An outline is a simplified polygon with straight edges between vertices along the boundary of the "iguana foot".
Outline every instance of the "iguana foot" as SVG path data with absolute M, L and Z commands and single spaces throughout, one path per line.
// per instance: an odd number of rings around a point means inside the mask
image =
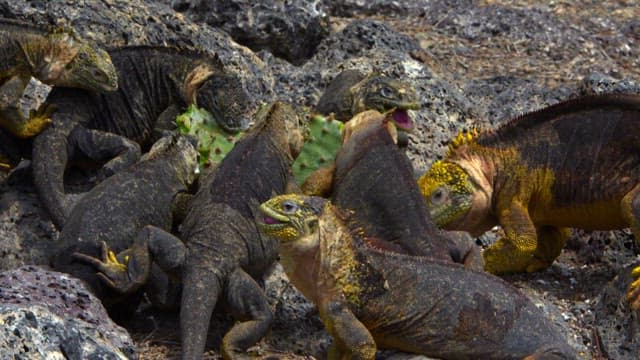
M 132 293 L 140 287 L 140 283 L 131 278 L 128 267 L 130 258 L 125 254 L 127 251 L 121 253 L 117 255 L 109 249 L 108 245 L 103 240 L 102 245 L 102 254 L 100 259 L 77 252 L 73 253 L 72 257 L 77 260 L 88 264 L 96 268 L 99 272 L 96 274 L 103 283 L 122 294 Z
M 633 269 L 631 274 L 632 278 L 632 282 L 629 286 L 629 289 L 626 296 L 626 299 L 632 309 L 636 311 L 640 309 L 640 266 L 638 266 Z
M 51 116 L 56 111 L 56 106 L 47 104 L 36 110 L 32 110 L 30 113 L 29 119 L 23 124 L 15 135 L 21 138 L 29 138 L 37 135 L 52 123 Z
M 483 256 L 485 267 L 485 271 L 494 274 L 515 273 L 529 271 L 529 267 L 535 268 L 537 266 L 534 261 L 533 254 L 523 252 L 514 246 L 511 242 L 504 238 L 501 238 L 495 243 L 483 251 Z

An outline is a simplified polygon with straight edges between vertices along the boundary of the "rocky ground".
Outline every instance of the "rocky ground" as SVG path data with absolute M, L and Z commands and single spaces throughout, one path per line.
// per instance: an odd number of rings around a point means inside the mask
M 135 0 L 124 2 L 111 0 L 50 2 L 18 0 L 0 2 L 0 15 L 45 24 L 69 25 L 103 46 L 138 44 L 194 45 L 219 54 L 228 70 L 239 74 L 257 103 L 277 98 L 312 107 L 331 78 L 346 67 L 378 71 L 411 81 L 421 94 L 423 110 L 416 111 L 417 130 L 410 137 L 409 154 L 416 168 L 423 169 L 444 153 L 448 139 L 462 129 L 497 126 L 510 117 L 578 95 L 605 92 L 640 92 L 640 5 L 635 1 L 590 1 L 560 0 L 545 2 L 516 0 L 318 1 L 201 1 Z M 636 248 L 628 231 L 592 232 L 575 231 L 560 259 L 545 272 L 504 277 L 529 295 L 563 331 L 582 359 L 635 359 L 640 350 L 637 318 L 626 308 L 621 292 L 628 283 L 628 267 L 636 258 Z M 7 176 L 0 175 L 0 269 L 7 270 L 26 264 L 46 264 L 46 256 L 58 235 L 37 199 L 27 170 Z M 265 283 L 278 321 L 269 336 L 253 349 L 255 353 L 272 358 L 322 358 L 329 340 L 310 303 L 305 302 L 277 268 Z M 174 358 L 179 352 L 176 313 L 141 308 L 136 317 L 124 325 L 133 336 L 142 359 Z M 222 314 L 212 322 L 208 359 L 219 358 L 215 349 L 231 320 Z M 496 238 L 499 229 L 477 240 L 483 245 Z M 401 354 L 381 353 L 380 358 L 409 358 Z

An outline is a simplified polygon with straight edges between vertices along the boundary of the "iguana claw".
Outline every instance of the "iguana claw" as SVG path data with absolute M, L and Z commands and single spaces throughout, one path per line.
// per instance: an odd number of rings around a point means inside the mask
M 628 302 L 631 309 L 636 310 L 640 310 L 640 266 L 636 266 L 632 271 L 631 275 L 633 280 L 629 287 L 626 297 L 627 302 Z
M 129 255 L 121 255 L 122 262 L 118 259 L 118 255 L 110 249 L 107 244 L 103 240 L 101 259 L 96 258 L 85 254 L 75 252 L 71 255 L 75 259 L 88 264 L 92 266 L 98 270 L 97 276 L 108 286 L 121 293 L 129 293 L 135 291 L 140 285 L 131 279 L 128 269 L 129 259 Z

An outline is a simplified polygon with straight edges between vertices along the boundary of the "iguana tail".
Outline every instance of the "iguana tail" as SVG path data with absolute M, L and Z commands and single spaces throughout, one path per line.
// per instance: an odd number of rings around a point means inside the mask
M 197 259 L 192 259 L 196 256 L 189 256 L 184 270 L 183 279 L 183 289 L 180 313 L 180 321 L 182 352 L 182 359 L 187 360 L 192 360 L 201 359 L 205 348 L 207 335 L 211 317 L 217 301 L 222 292 L 223 281 L 224 277 L 218 270 Z

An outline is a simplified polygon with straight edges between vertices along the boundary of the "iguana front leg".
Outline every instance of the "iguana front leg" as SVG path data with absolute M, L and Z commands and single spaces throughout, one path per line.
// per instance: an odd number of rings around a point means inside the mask
M 333 337 L 334 341 L 329 351 L 327 359 L 331 360 L 354 359 L 370 360 L 375 359 L 375 354 L 377 349 L 375 341 L 369 331 L 355 316 L 350 310 L 346 301 L 340 296 L 332 296 L 326 299 L 321 299 L 318 304 L 320 315 L 324 323 L 325 327 Z
M 183 263 L 186 256 L 186 248 L 178 238 L 155 226 L 147 225 L 139 233 L 131 247 L 117 254 L 110 250 L 107 244 L 103 241 L 102 248 L 102 254 L 100 259 L 78 253 L 71 254 L 75 259 L 93 266 L 98 271 L 97 276 L 109 287 L 122 294 L 133 294 L 147 283 L 151 268 L 152 259 L 159 265 L 162 270 L 168 273 L 176 273 Z
M 229 359 L 236 358 L 264 337 L 273 322 L 274 318 L 266 297 L 263 291 L 257 282 L 241 268 L 238 268 L 229 276 L 226 288 L 226 300 L 230 307 L 236 319 L 246 320 L 236 323 L 233 327 L 223 338 L 221 350 L 224 359 Z
M 30 79 L 16 75 L 3 83 L 0 87 L 0 126 L 8 130 L 13 135 L 20 138 L 28 138 L 37 135 L 47 126 L 51 123 L 51 113 L 54 109 L 46 105 L 37 112 L 33 112 L 29 118 L 25 117 L 19 106 L 19 100 L 23 93 Z
M 70 135 L 69 143 L 74 151 L 74 156 L 82 155 L 96 161 L 103 161 L 108 160 L 103 166 L 98 175 L 100 181 L 127 167 L 139 160 L 141 152 L 140 147 L 138 144 L 124 137 L 114 134 L 97 130 L 87 129 L 83 127 L 76 127 Z
M 498 214 L 499 222 L 505 232 L 505 236 L 485 250 L 483 254 L 486 272 L 496 274 L 530 271 L 529 267 L 532 263 L 537 247 L 536 229 L 529 215 L 527 208 L 517 201 L 513 201 Z

